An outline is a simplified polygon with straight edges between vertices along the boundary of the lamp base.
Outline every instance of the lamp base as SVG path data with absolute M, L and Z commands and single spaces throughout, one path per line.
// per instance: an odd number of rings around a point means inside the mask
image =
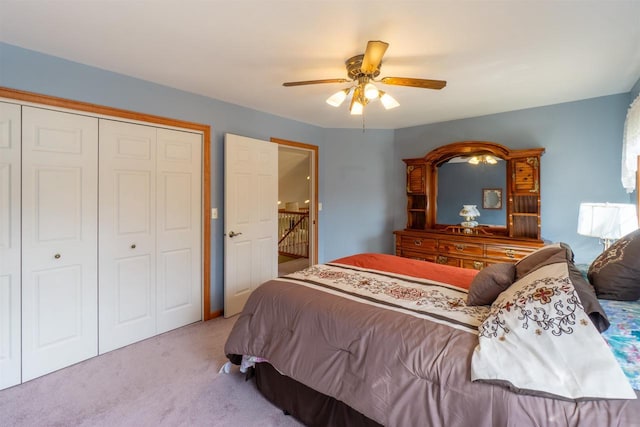
M 463 221 L 465 222 L 461 222 L 461 226 L 469 228 L 473 228 L 477 226 L 478 224 L 478 222 L 476 221 Z
M 605 252 L 615 241 L 615 239 L 605 238 L 601 238 L 600 240 L 604 247 Z

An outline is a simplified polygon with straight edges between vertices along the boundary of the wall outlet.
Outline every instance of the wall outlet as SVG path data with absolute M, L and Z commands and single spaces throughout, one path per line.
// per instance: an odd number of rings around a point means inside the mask
M 320 201 L 318 204 L 318 211 L 322 211 L 322 204 Z

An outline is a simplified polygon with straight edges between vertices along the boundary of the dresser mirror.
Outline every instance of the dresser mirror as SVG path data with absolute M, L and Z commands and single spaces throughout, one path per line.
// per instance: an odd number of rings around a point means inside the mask
M 482 226 L 505 227 L 507 223 L 506 206 L 502 199 L 502 193 L 506 190 L 507 162 L 497 157 L 492 157 L 496 162 L 480 161 L 474 165 L 473 161 L 474 156 L 457 156 L 443 163 L 437 167 L 437 224 L 459 224 L 465 219 L 459 215 L 463 205 L 476 205 L 480 216 L 474 219 Z
M 540 240 L 540 157 L 545 152 L 543 148 L 512 150 L 500 144 L 484 141 L 462 141 L 436 148 L 421 158 L 403 160 L 407 167 L 406 189 L 407 193 L 407 230 L 426 230 L 476 235 L 501 236 Z

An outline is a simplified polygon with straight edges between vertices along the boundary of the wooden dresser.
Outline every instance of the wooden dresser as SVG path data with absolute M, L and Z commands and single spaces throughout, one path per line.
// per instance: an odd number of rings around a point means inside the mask
M 440 231 L 424 231 L 404 230 L 394 232 L 396 241 L 396 255 L 416 259 L 466 268 L 481 269 L 493 263 L 506 262 L 514 262 L 542 246 L 542 242 L 529 239 L 521 239 L 487 236 L 472 236 Z
M 482 141 L 462 141 L 437 148 L 421 158 L 404 159 L 406 167 L 407 221 L 405 230 L 394 231 L 396 242 L 396 255 L 466 268 L 481 269 L 490 264 L 501 262 L 514 262 L 542 246 L 540 206 L 540 158 L 545 149 L 511 150 L 499 144 Z M 500 189 L 505 205 L 505 225 L 470 228 L 465 228 L 458 224 L 438 224 L 437 217 L 438 167 L 451 159 L 489 155 L 507 161 L 504 189 Z M 464 201 L 460 200 L 460 208 Z

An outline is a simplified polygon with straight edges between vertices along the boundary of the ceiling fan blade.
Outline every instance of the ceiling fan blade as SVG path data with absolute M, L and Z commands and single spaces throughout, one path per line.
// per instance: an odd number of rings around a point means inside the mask
M 443 89 L 446 85 L 446 81 L 438 80 L 419 79 L 415 78 L 393 77 L 383 77 L 380 82 L 391 85 L 407 86 L 419 88 L 434 89 Z
M 342 78 L 334 78 L 336 79 L 331 79 L 313 80 L 307 81 L 287 82 L 283 83 L 283 86 L 289 87 L 293 86 L 308 85 L 316 84 L 333 83 L 345 83 L 350 82 L 350 80 Z
M 369 41 L 362 61 L 361 69 L 362 73 L 367 74 L 373 74 L 379 67 L 381 63 L 383 56 L 387 49 L 389 45 L 388 43 L 381 41 Z

